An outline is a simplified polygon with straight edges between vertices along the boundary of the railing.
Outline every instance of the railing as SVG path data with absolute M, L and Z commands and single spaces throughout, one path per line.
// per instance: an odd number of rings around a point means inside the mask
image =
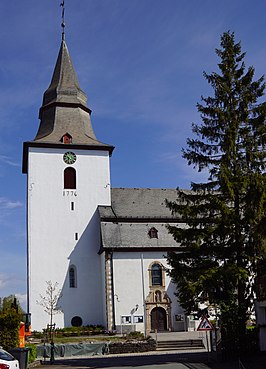
M 239 369 L 246 369 L 244 365 L 243 364 L 239 358 Z

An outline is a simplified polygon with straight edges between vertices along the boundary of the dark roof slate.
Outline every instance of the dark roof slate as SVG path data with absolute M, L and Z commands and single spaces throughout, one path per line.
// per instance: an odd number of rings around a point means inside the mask
M 101 220 L 102 249 L 109 249 L 130 251 L 134 249 L 151 250 L 162 250 L 177 249 L 179 245 L 174 240 L 172 236 L 167 232 L 166 223 L 177 224 L 185 227 L 186 225 L 173 216 L 165 204 L 165 200 L 175 201 L 177 197 L 177 193 L 176 189 L 132 188 L 111 188 L 111 206 L 99 206 L 98 208 Z M 158 232 L 158 238 L 150 238 L 148 232 L 153 226 Z
M 107 248 L 116 249 L 126 249 L 129 251 L 136 248 L 141 249 L 176 249 L 178 245 L 171 234 L 169 234 L 165 223 L 125 223 L 101 222 L 102 248 L 109 249 Z M 150 238 L 148 232 L 153 227 L 157 228 L 158 234 L 158 238 Z
M 81 90 L 72 62 L 67 46 L 65 41 L 63 39 L 61 45 L 56 63 L 51 82 L 47 90 L 45 91 L 43 99 L 43 107 L 54 102 L 60 102 L 77 103 L 86 106 L 87 100 L 85 93 Z
M 175 219 L 170 210 L 165 206 L 165 200 L 175 201 L 177 197 L 177 193 L 176 189 L 140 188 L 111 188 L 111 207 L 100 206 L 99 209 L 101 218 L 117 217 L 118 218 L 157 218 L 158 220 L 163 219 Z

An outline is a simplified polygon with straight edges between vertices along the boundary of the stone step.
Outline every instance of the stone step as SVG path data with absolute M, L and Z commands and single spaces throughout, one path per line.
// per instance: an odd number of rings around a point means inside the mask
M 204 348 L 204 345 L 201 339 L 187 339 L 185 340 L 180 340 L 162 341 L 158 341 L 157 344 L 157 349 L 158 351 L 167 350 L 178 350 L 189 349 L 193 348 L 194 349 L 198 348 L 200 349 Z

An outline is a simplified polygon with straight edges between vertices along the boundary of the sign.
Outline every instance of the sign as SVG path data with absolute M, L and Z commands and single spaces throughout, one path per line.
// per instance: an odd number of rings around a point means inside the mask
M 203 316 L 201 321 L 197 329 L 197 331 L 210 331 L 214 329 L 212 325 L 206 316 Z

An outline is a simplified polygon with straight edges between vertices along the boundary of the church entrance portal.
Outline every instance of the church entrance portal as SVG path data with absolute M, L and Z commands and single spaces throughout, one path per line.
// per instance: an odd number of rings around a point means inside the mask
M 167 321 L 166 312 L 163 308 L 159 307 L 155 307 L 151 312 L 151 328 L 154 332 L 154 330 L 161 331 L 167 330 Z

